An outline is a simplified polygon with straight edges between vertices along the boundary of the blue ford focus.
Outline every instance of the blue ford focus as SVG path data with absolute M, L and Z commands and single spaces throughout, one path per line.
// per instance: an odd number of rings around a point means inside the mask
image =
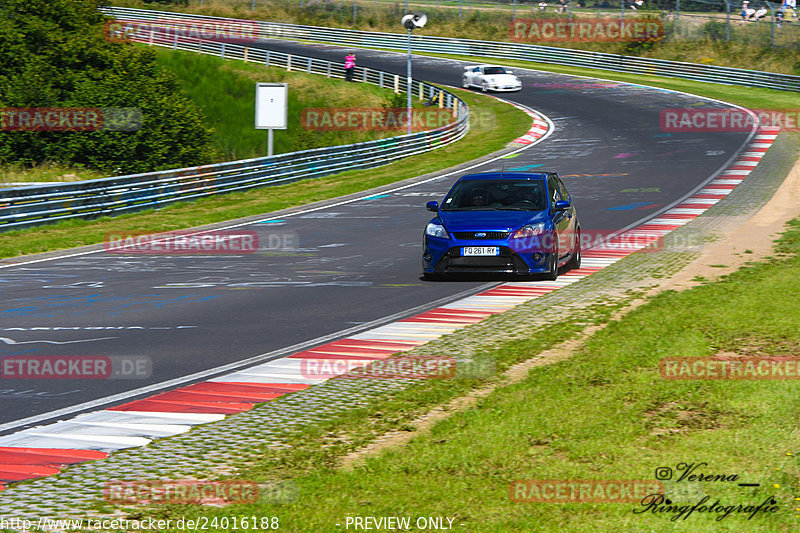
M 423 275 L 425 279 L 437 279 L 449 274 L 497 273 L 515 275 L 534 275 L 555 281 L 560 267 L 579 268 L 581 260 L 580 224 L 569 194 L 556 173 L 515 173 L 503 172 L 472 174 L 461 177 L 450 190 L 440 206 L 436 201 L 427 202 L 427 209 L 437 214 L 426 226 L 423 238 Z

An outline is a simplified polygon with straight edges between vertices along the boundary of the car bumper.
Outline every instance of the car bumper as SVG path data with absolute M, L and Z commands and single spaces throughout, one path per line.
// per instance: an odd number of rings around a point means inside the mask
M 520 91 L 522 87 L 521 86 L 511 87 L 496 87 L 490 86 L 487 88 L 491 91 L 500 92 L 509 92 Z
M 423 251 L 422 268 L 425 273 L 447 274 L 464 273 L 499 273 L 524 275 L 548 272 L 552 251 L 530 249 L 523 252 L 512 248 L 507 241 L 461 241 L 425 236 Z M 499 246 L 499 256 L 462 256 L 462 248 L 471 246 Z

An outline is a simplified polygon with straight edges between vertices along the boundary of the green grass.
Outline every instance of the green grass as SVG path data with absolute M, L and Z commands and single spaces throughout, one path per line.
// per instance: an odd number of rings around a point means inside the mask
M 214 128 L 214 143 L 224 156 L 219 161 L 226 161 L 266 156 L 267 149 L 267 132 L 254 128 L 255 86 L 257 82 L 288 82 L 289 94 L 287 122 L 291 126 L 285 130 L 276 130 L 274 134 L 274 154 L 367 141 L 400 134 L 395 131 L 313 131 L 301 127 L 301 112 L 307 108 L 367 108 L 398 107 L 392 104 L 399 98 L 390 90 L 364 83 L 346 83 L 341 80 L 315 75 L 240 61 L 229 61 L 211 56 L 156 48 L 159 64 L 177 76 L 184 90 L 203 111 L 209 124 Z M 415 98 L 415 105 L 420 108 L 420 103 Z
M 106 175 L 99 172 L 83 168 L 74 168 L 55 163 L 50 163 L 31 168 L 25 168 L 20 165 L 9 165 L 0 167 L 0 187 L 6 186 L 13 183 L 54 182 L 68 182 L 89 179 L 96 179 L 106 177 Z
M 351 471 L 333 468 L 333 459 L 320 460 L 312 446 L 289 449 L 281 460 L 271 456 L 238 476 L 253 480 L 288 479 L 300 490 L 294 503 L 260 503 L 223 509 L 195 508 L 149 509 L 147 516 L 278 516 L 284 531 L 341 531 L 346 516 L 451 516 L 458 530 L 488 532 L 535 531 L 755 531 L 762 532 L 796 531 L 800 441 L 797 425 L 800 404 L 795 381 L 674 381 L 661 378 L 658 363 L 665 357 L 710 356 L 721 351 L 747 355 L 797 355 L 800 344 L 800 256 L 800 220 L 795 220 L 779 243 L 775 259 L 743 268 L 719 281 L 681 292 L 666 291 L 593 335 L 569 360 L 534 368 L 524 381 L 500 388 L 473 407 L 436 424 L 428 435 L 419 436 L 406 446 L 389 450 Z M 705 463 L 696 472 L 739 477 L 734 481 L 663 481 L 663 487 L 675 505 L 692 505 L 707 496 L 725 506 L 756 505 L 773 496 L 779 511 L 753 517 L 735 513 L 717 522 L 720 515 L 696 512 L 687 519 L 670 520 L 677 512 L 635 514 L 645 508 L 637 503 L 523 503 L 511 501 L 508 487 L 516 480 L 652 480 L 657 467 L 669 467 L 678 474 L 681 463 Z M 548 331 L 532 331 L 529 340 L 502 343 L 494 353 L 501 362 L 532 357 L 545 346 Z M 570 327 L 563 323 L 549 329 L 549 343 L 569 335 Z M 759 483 L 760 487 L 740 487 L 736 483 Z
M 509 105 L 481 95 L 464 91 L 459 93 L 480 117 L 465 138 L 454 144 L 414 157 L 413 163 L 405 160 L 374 169 L 348 172 L 282 186 L 268 187 L 258 190 L 203 199 L 192 203 L 174 204 L 156 211 L 152 210 L 111 218 L 106 217 L 91 221 L 75 220 L 23 230 L 0 233 L 0 257 L 11 257 L 103 242 L 104 236 L 109 233 L 123 231 L 151 232 L 168 231 L 265 213 L 285 208 L 340 196 L 391 183 L 473 160 L 501 149 L 511 140 L 525 133 L 531 125 L 529 116 Z

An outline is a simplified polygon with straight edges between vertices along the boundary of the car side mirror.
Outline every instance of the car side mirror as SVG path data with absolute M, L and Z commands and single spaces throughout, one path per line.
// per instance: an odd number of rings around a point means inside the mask
M 571 203 L 568 201 L 564 200 L 560 200 L 555 202 L 553 207 L 557 211 L 561 211 L 569 209 L 571 207 Z
M 438 202 L 436 201 L 430 201 L 426 203 L 426 210 L 434 212 L 438 212 L 439 208 Z

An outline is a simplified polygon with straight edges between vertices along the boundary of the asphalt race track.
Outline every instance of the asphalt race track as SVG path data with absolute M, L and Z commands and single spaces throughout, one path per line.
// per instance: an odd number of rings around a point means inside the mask
M 0 386 L 0 435 L 52 419 L 51 413 L 95 401 L 94 407 L 106 407 L 136 398 L 136 390 L 202 372 L 207 380 L 218 367 L 280 350 L 347 330 L 419 307 L 486 286 L 487 280 L 429 283 L 420 280 L 421 232 L 430 215 L 424 208 L 426 200 L 440 200 L 458 174 L 347 202 L 335 202 L 315 210 L 298 208 L 291 214 L 235 228 L 258 233 L 261 250 L 256 254 L 187 256 L 123 255 L 104 252 L 64 257 L 26 264 L 20 258 L 0 267 L 0 358 L 18 355 L 145 356 L 153 363 L 147 374 L 129 379 L 34 380 L 3 377 Z M 507 170 L 553 170 L 559 172 L 572 193 L 584 230 L 614 231 L 654 215 L 696 189 L 735 156 L 749 138 L 747 133 L 664 133 L 659 126 L 659 112 L 665 108 L 724 105 L 663 90 L 515 69 L 523 81 L 523 91 L 500 96 L 547 114 L 556 127 L 548 139 L 509 158 L 486 162 L 472 171 Z M 417 57 L 414 62 L 415 78 L 459 86 L 461 69 L 457 61 Z M 349 49 L 271 41 L 264 48 L 341 61 Z M 358 64 L 405 74 L 405 55 L 357 50 Z M 102 399 L 111 395 L 123 395 L 111 404 Z

